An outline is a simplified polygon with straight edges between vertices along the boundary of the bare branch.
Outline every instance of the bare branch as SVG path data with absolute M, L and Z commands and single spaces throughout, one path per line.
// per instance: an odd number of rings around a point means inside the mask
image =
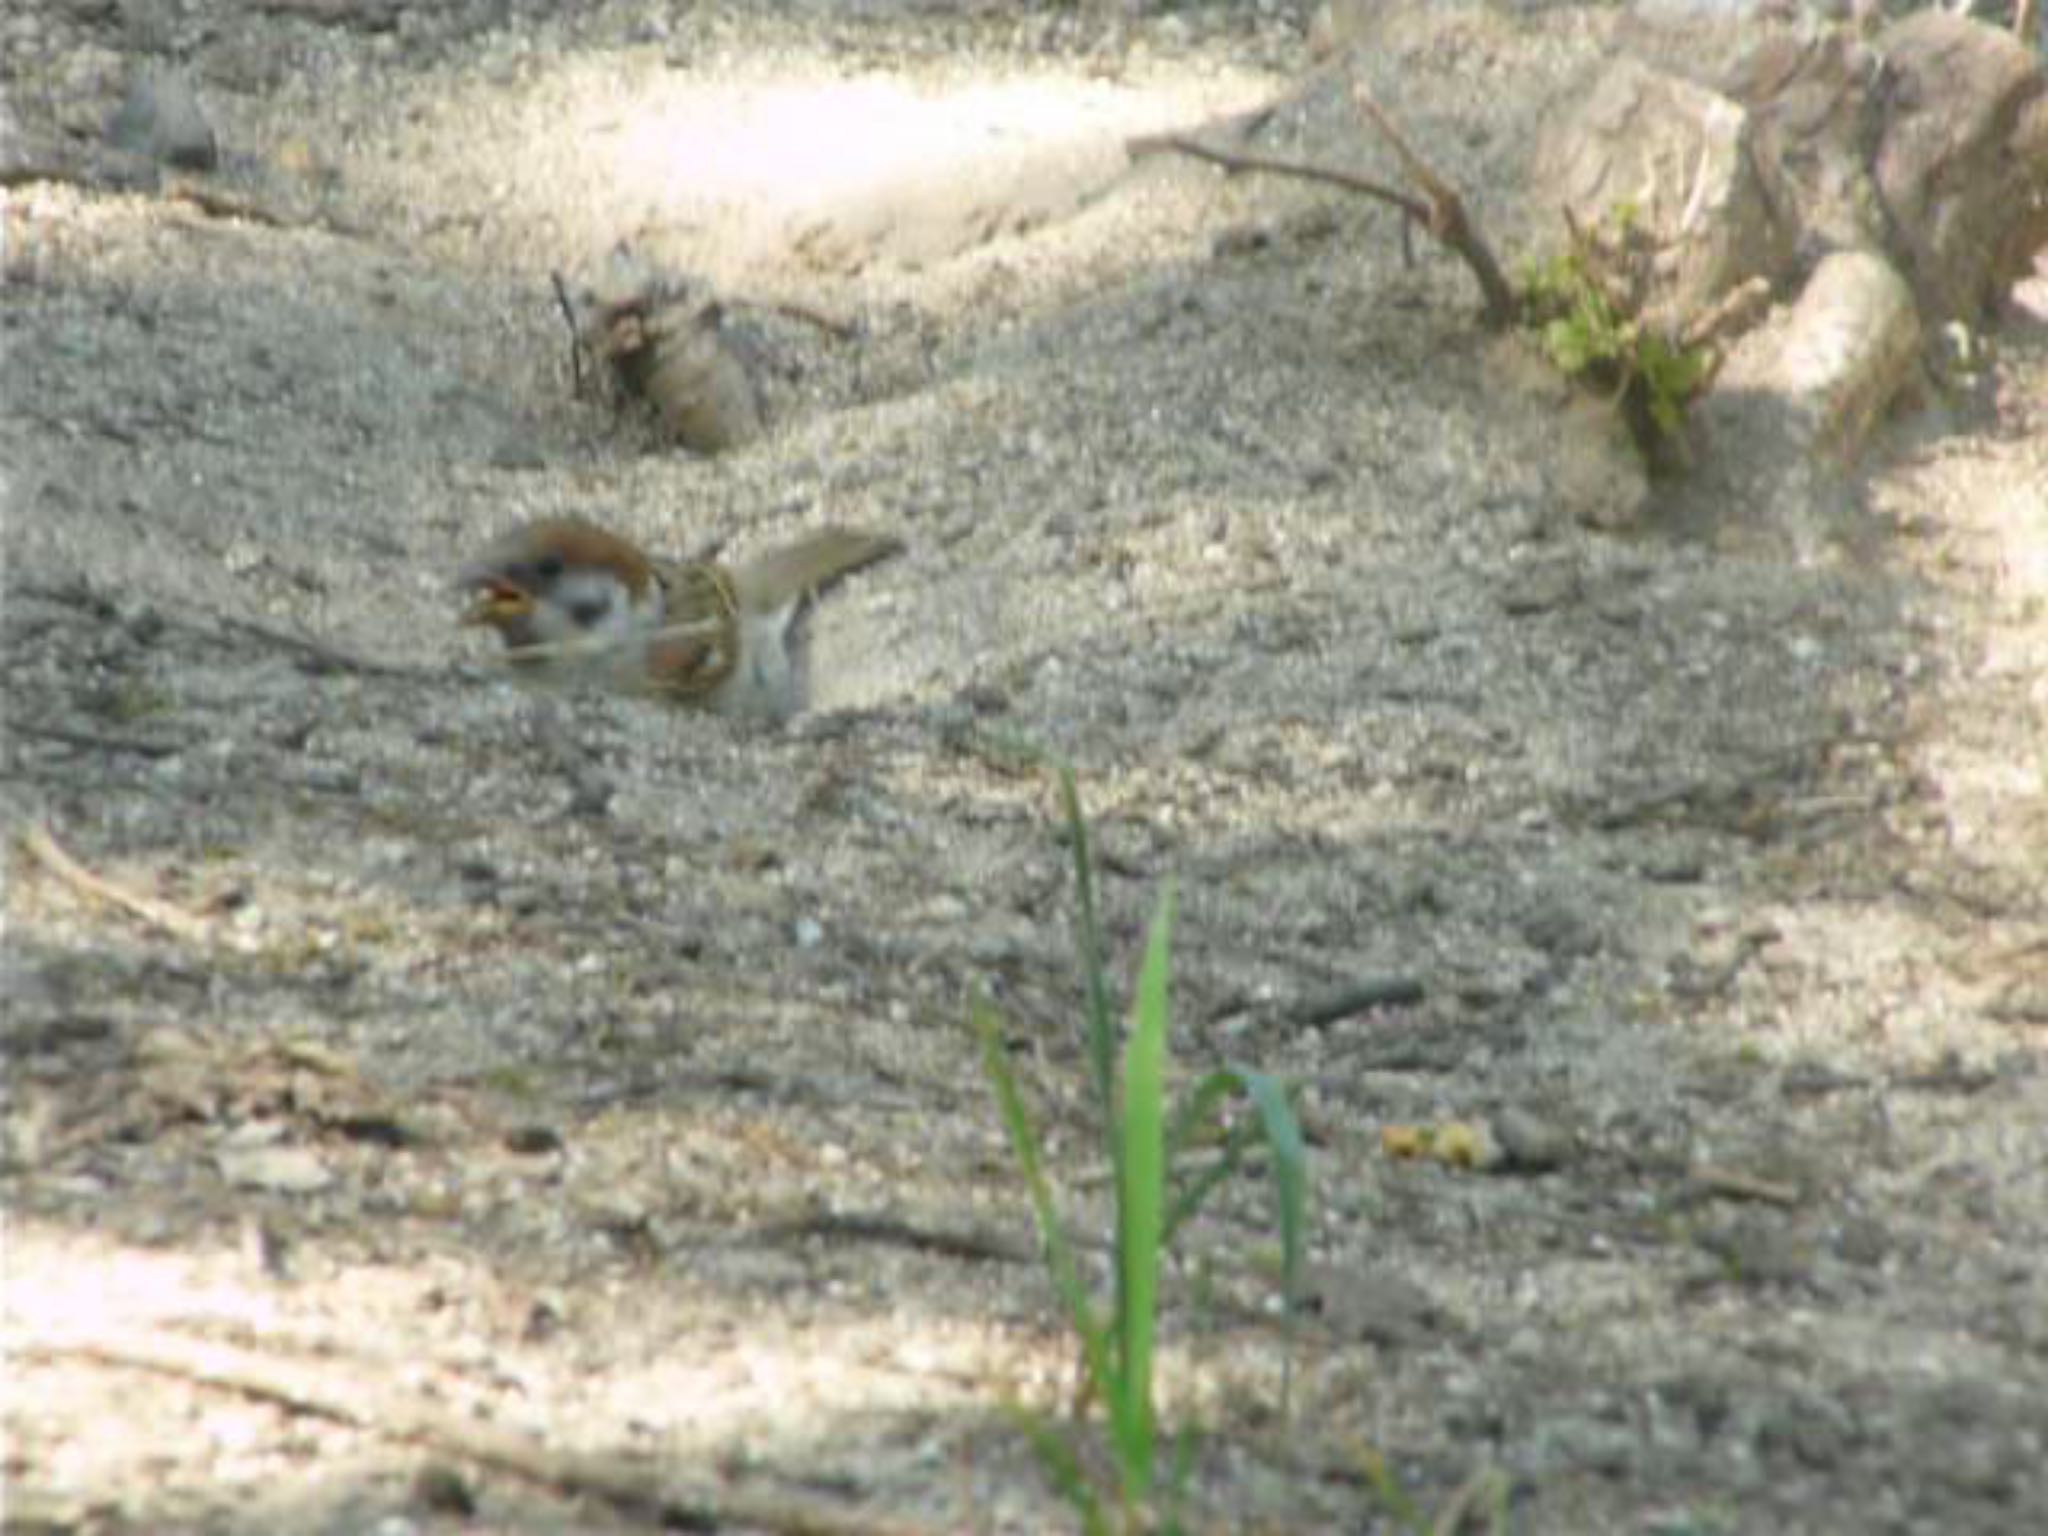
M 729 301 L 736 306 L 763 310 L 801 323 L 805 323 L 825 332 L 841 342 L 859 339 L 860 325 L 857 320 L 849 320 L 826 313 L 823 309 L 795 300 L 756 301 L 738 299 Z
M 216 925 L 184 909 L 145 894 L 132 891 L 91 872 L 65 851 L 43 825 L 32 825 L 22 837 L 22 848 L 33 860 L 76 891 L 124 911 L 150 925 L 189 942 L 210 946 L 219 936 Z
M 1424 193 L 1430 207 L 1425 222 L 1432 234 L 1466 261 L 1481 289 L 1485 305 L 1483 319 L 1488 328 L 1501 329 L 1515 321 L 1521 305 L 1487 244 L 1471 220 L 1460 196 L 1415 153 L 1361 83 L 1353 82 L 1353 101 L 1396 153 L 1408 178 Z
M 1127 140 L 1126 150 L 1134 158 L 1165 152 L 1178 153 L 1219 166 L 1231 174 L 1250 172 L 1278 175 L 1337 187 L 1388 205 L 1424 228 L 1466 263 L 1482 291 L 1484 323 L 1491 329 L 1505 328 L 1519 315 L 1520 301 L 1470 217 L 1461 198 L 1410 146 L 1360 84 L 1353 83 L 1353 97 L 1360 110 L 1393 150 L 1405 176 L 1420 196 L 1360 174 L 1335 168 L 1222 149 L 1185 134 L 1146 135 Z
M 582 360 L 586 347 L 579 328 L 575 310 L 561 271 L 551 271 L 549 275 L 556 301 L 570 334 L 573 397 L 580 399 L 583 393 L 583 375 Z
M 120 1369 L 146 1372 L 240 1395 L 364 1430 L 392 1442 L 416 1444 L 526 1481 L 571 1499 L 586 1498 L 608 1507 L 616 1515 L 658 1529 L 722 1529 L 733 1523 L 792 1536 L 923 1536 L 925 1528 L 848 1510 L 807 1496 L 737 1488 L 723 1480 L 694 1489 L 676 1486 L 655 1471 L 627 1459 L 555 1449 L 531 1434 L 466 1417 L 416 1393 L 234 1346 L 167 1334 L 119 1330 L 69 1336 L 9 1335 L 3 1342 L 12 1358 L 81 1359 Z
M 1428 225 L 1432 212 L 1429 205 L 1392 187 L 1365 176 L 1335 168 L 1221 149 L 1184 134 L 1167 134 L 1139 136 L 1126 141 L 1127 152 L 1134 158 L 1172 151 L 1219 166 L 1231 173 L 1260 172 L 1331 185 L 1383 202 L 1416 221 Z

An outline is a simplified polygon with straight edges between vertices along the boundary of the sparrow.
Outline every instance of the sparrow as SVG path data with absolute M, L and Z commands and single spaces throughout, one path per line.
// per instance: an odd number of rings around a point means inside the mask
M 704 560 L 673 562 L 651 557 L 628 540 L 580 518 L 535 521 L 510 531 L 458 573 L 458 586 L 476 595 L 462 622 L 496 629 L 516 670 L 530 678 L 552 682 L 591 684 L 727 713 L 783 717 L 796 711 L 800 689 L 790 632 L 799 613 L 813 596 L 839 579 L 901 550 L 900 542 L 888 536 L 841 528 L 826 528 L 760 557 L 730 565 Z

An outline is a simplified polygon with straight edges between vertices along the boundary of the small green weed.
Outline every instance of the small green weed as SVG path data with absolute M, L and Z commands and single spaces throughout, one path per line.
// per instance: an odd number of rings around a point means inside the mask
M 1162 1256 L 1186 1222 L 1262 1140 L 1269 1155 L 1278 1209 L 1284 1294 L 1292 1305 L 1303 1258 L 1307 1177 L 1305 1146 L 1283 1085 L 1268 1075 L 1232 1065 L 1202 1077 L 1175 1113 L 1168 1115 L 1170 980 L 1174 895 L 1169 885 L 1152 921 L 1120 1057 L 1106 974 L 1088 834 L 1072 772 L 1060 764 L 1055 771 L 1073 854 L 1077 901 L 1076 931 L 1084 985 L 1087 1058 L 1106 1153 L 1112 1166 L 1116 1209 L 1114 1301 L 1106 1315 L 1084 1282 L 1056 1202 L 1032 1117 L 1007 1053 L 1000 1018 L 984 997 L 971 1002 L 971 1020 L 1043 1242 L 1048 1268 L 1081 1348 L 1088 1390 L 1106 1407 L 1115 1489 L 1098 1489 L 1074 1444 L 1040 1418 L 1028 1415 L 1024 1423 L 1048 1475 L 1091 1533 L 1178 1530 L 1175 1510 L 1192 1466 L 1193 1435 L 1180 1434 L 1163 1501 L 1156 1501 L 1158 1435 L 1153 1388 Z M 1227 1101 L 1242 1098 L 1253 1113 L 1218 1134 L 1219 1113 Z M 1221 1152 L 1195 1168 L 1183 1154 L 1191 1147 L 1220 1139 Z
M 1521 275 L 1523 325 L 1535 332 L 1548 359 L 1568 378 L 1611 395 L 1639 448 L 1653 467 L 1669 467 L 1683 460 L 1682 436 L 1687 406 L 1710 382 L 1714 356 L 1707 345 L 1686 345 L 1641 319 L 1641 310 L 1651 251 L 1637 226 L 1635 209 L 1623 203 L 1596 229 L 1572 228 L 1569 247 L 1546 260 L 1526 264 Z
M 1439 1536 L 1444 1533 L 1483 1528 L 1494 1536 L 1505 1536 L 1510 1528 L 1510 1488 L 1508 1476 L 1496 1468 L 1483 1466 L 1472 1474 L 1433 1516 L 1416 1503 L 1378 1450 L 1364 1444 L 1355 1448 L 1361 1471 L 1390 1520 L 1412 1536 Z

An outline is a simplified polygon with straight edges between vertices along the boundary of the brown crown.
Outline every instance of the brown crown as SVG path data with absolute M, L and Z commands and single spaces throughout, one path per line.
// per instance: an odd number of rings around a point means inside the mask
M 485 564 L 487 584 L 509 577 L 514 566 L 530 568 L 548 554 L 558 555 L 566 567 L 600 568 L 610 570 L 624 582 L 635 601 L 642 599 L 656 578 L 653 565 L 634 544 L 607 530 L 580 518 L 542 519 L 517 529 L 500 541 Z

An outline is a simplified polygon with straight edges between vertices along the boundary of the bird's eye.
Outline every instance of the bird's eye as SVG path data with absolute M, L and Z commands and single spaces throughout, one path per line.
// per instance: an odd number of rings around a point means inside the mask
M 587 629 L 596 627 L 609 617 L 611 610 L 611 599 L 607 593 L 581 598 L 569 605 L 569 611 L 572 618 L 579 627 Z
M 542 580 L 552 582 L 562 575 L 564 568 L 564 561 L 560 554 L 551 552 L 541 556 L 534 564 L 535 575 Z

